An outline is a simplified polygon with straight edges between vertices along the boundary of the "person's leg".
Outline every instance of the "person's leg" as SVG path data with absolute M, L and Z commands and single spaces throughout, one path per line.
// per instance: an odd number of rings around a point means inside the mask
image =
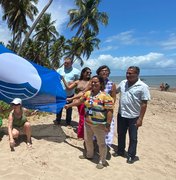
M 93 158 L 94 152 L 93 137 L 94 134 L 92 130 L 92 127 L 86 123 L 85 124 L 85 137 L 84 137 L 86 149 L 87 150 L 86 155 L 87 158 Z
M 126 135 L 128 127 L 127 121 L 126 118 L 121 117 L 120 113 L 119 115 L 118 113 L 117 125 L 118 141 L 118 149 L 117 153 L 118 155 L 122 155 L 123 156 L 125 152 L 125 151 Z
M 136 124 L 137 118 L 133 118 L 135 119 L 129 119 L 129 141 L 128 156 L 129 156 L 133 159 L 135 158 L 137 146 L 137 133 L 138 127 L 137 129 Z
M 107 150 L 107 146 L 105 142 L 105 138 L 107 134 L 107 132 L 105 130 L 105 126 L 103 125 L 98 125 L 94 127 L 93 126 L 93 131 L 97 139 L 97 143 L 99 148 L 99 152 L 100 158 L 99 163 L 103 165 L 107 164 L 106 163 Z
M 114 134 L 114 130 L 115 124 L 114 119 L 113 117 L 111 123 L 110 128 L 110 132 L 106 135 L 105 142 L 106 140 L 106 145 L 111 146 L 113 142 Z
M 66 125 L 70 125 L 71 124 L 72 114 L 72 107 L 71 107 L 67 109 L 66 112 Z M 70 98 L 74 96 L 73 94 L 72 96 L 68 96 L 67 98 Z M 71 102 L 73 101 L 69 101 L 69 102 L 66 103 L 68 104 L 73 103 Z
M 31 126 L 29 122 L 25 122 L 24 127 L 24 133 L 26 134 L 27 138 L 27 144 L 30 145 L 31 145 L 32 141 L 31 143 Z
M 78 106 L 79 117 L 79 121 L 77 133 L 78 138 L 84 138 L 84 119 L 85 113 L 84 104 L 82 104 Z
M 62 108 L 60 112 L 56 114 L 56 120 L 53 121 L 55 125 L 56 124 L 60 124 L 61 122 L 62 113 L 63 109 Z
M 66 125 L 70 125 L 71 124 L 72 112 L 72 107 L 71 107 L 67 109 L 66 112 Z
M 12 141 L 11 142 L 9 137 L 11 151 L 14 151 L 14 148 L 16 144 L 15 139 L 18 139 L 20 133 L 19 130 L 18 130 L 15 128 L 13 128 L 12 131 L 12 136 L 14 140 Z
M 12 131 L 12 135 L 14 139 L 17 139 L 18 138 L 20 133 L 19 132 L 17 129 L 13 128 Z

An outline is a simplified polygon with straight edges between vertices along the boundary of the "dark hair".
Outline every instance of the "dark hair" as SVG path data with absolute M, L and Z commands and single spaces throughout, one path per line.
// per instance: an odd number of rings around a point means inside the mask
M 88 70 L 92 71 L 91 70 L 89 67 L 86 67 L 82 69 L 79 80 L 83 80 L 83 74 Z
M 70 60 L 71 62 L 72 63 L 73 63 L 73 59 L 71 57 L 67 56 L 65 57 L 64 58 L 64 62 L 66 60 Z
M 96 70 L 96 74 L 99 75 L 100 71 L 103 69 L 107 68 L 109 72 L 110 75 L 110 72 L 111 74 L 110 69 L 107 65 L 103 65 L 101 66 Z
M 135 70 L 138 75 L 140 74 L 140 68 L 136 66 L 131 66 L 127 69 L 131 69 Z
M 104 80 L 101 76 L 97 75 L 93 76 L 91 79 L 92 81 L 93 78 L 97 78 L 99 81 L 101 86 L 100 90 L 102 90 L 102 92 L 105 88 L 105 84 Z

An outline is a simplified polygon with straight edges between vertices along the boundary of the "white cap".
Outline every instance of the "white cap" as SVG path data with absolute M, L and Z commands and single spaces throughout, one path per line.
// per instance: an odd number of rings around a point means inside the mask
M 14 105 L 20 104 L 21 105 L 22 104 L 22 100 L 19 98 L 14 98 L 12 102 L 10 103 L 12 104 L 16 104 Z

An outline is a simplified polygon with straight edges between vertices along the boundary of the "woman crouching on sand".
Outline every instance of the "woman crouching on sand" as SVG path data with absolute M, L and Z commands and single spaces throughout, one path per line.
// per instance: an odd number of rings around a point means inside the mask
M 32 146 L 31 141 L 31 128 L 30 124 L 27 120 L 26 115 L 25 117 L 25 112 L 28 110 L 24 108 L 22 108 L 22 100 L 19 98 L 15 98 L 11 103 L 13 110 L 10 112 L 8 120 L 8 127 L 9 141 L 11 150 L 14 150 L 15 142 L 14 138 L 15 139 L 17 139 L 19 136 L 20 132 L 20 128 L 23 127 L 24 133 L 26 134 L 27 138 L 27 146 L 30 147 Z
M 77 106 L 82 103 L 84 103 L 85 107 L 85 137 L 84 135 L 86 149 L 87 151 L 85 156 L 83 155 L 78 158 L 83 159 L 92 159 L 94 155 L 94 152 L 93 137 L 96 136 L 98 147 L 99 145 L 99 156 L 100 154 L 99 162 L 96 167 L 101 170 L 107 163 L 106 164 L 107 147 L 105 141 L 106 134 L 110 131 L 110 126 L 113 114 L 113 99 L 110 95 L 103 91 L 105 87 L 103 78 L 99 76 L 93 76 L 91 80 L 91 90 L 84 93 L 80 99 L 65 106 L 66 109 L 73 106 Z

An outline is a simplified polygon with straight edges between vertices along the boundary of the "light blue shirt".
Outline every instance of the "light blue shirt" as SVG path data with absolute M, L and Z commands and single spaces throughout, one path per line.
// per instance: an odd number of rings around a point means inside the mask
M 122 117 L 129 118 L 134 118 L 139 117 L 141 108 L 141 104 L 142 100 L 150 100 L 150 96 L 149 87 L 143 82 L 139 79 L 138 80 L 133 86 L 128 87 L 128 81 L 126 80 L 121 81 L 117 88 L 117 92 L 120 92 L 119 109 L 119 113 L 120 113 Z
M 57 70 L 57 71 L 60 75 L 64 77 L 67 83 L 70 83 L 74 81 L 79 79 L 80 73 L 81 72 L 77 69 L 73 67 L 69 68 L 71 69 L 66 69 L 63 67 L 58 69 Z M 61 82 L 63 87 L 64 90 L 65 88 L 67 96 L 67 97 L 70 96 L 72 96 L 74 94 L 75 90 L 76 89 L 71 90 L 66 90 L 66 87 L 65 86 L 63 82 Z

